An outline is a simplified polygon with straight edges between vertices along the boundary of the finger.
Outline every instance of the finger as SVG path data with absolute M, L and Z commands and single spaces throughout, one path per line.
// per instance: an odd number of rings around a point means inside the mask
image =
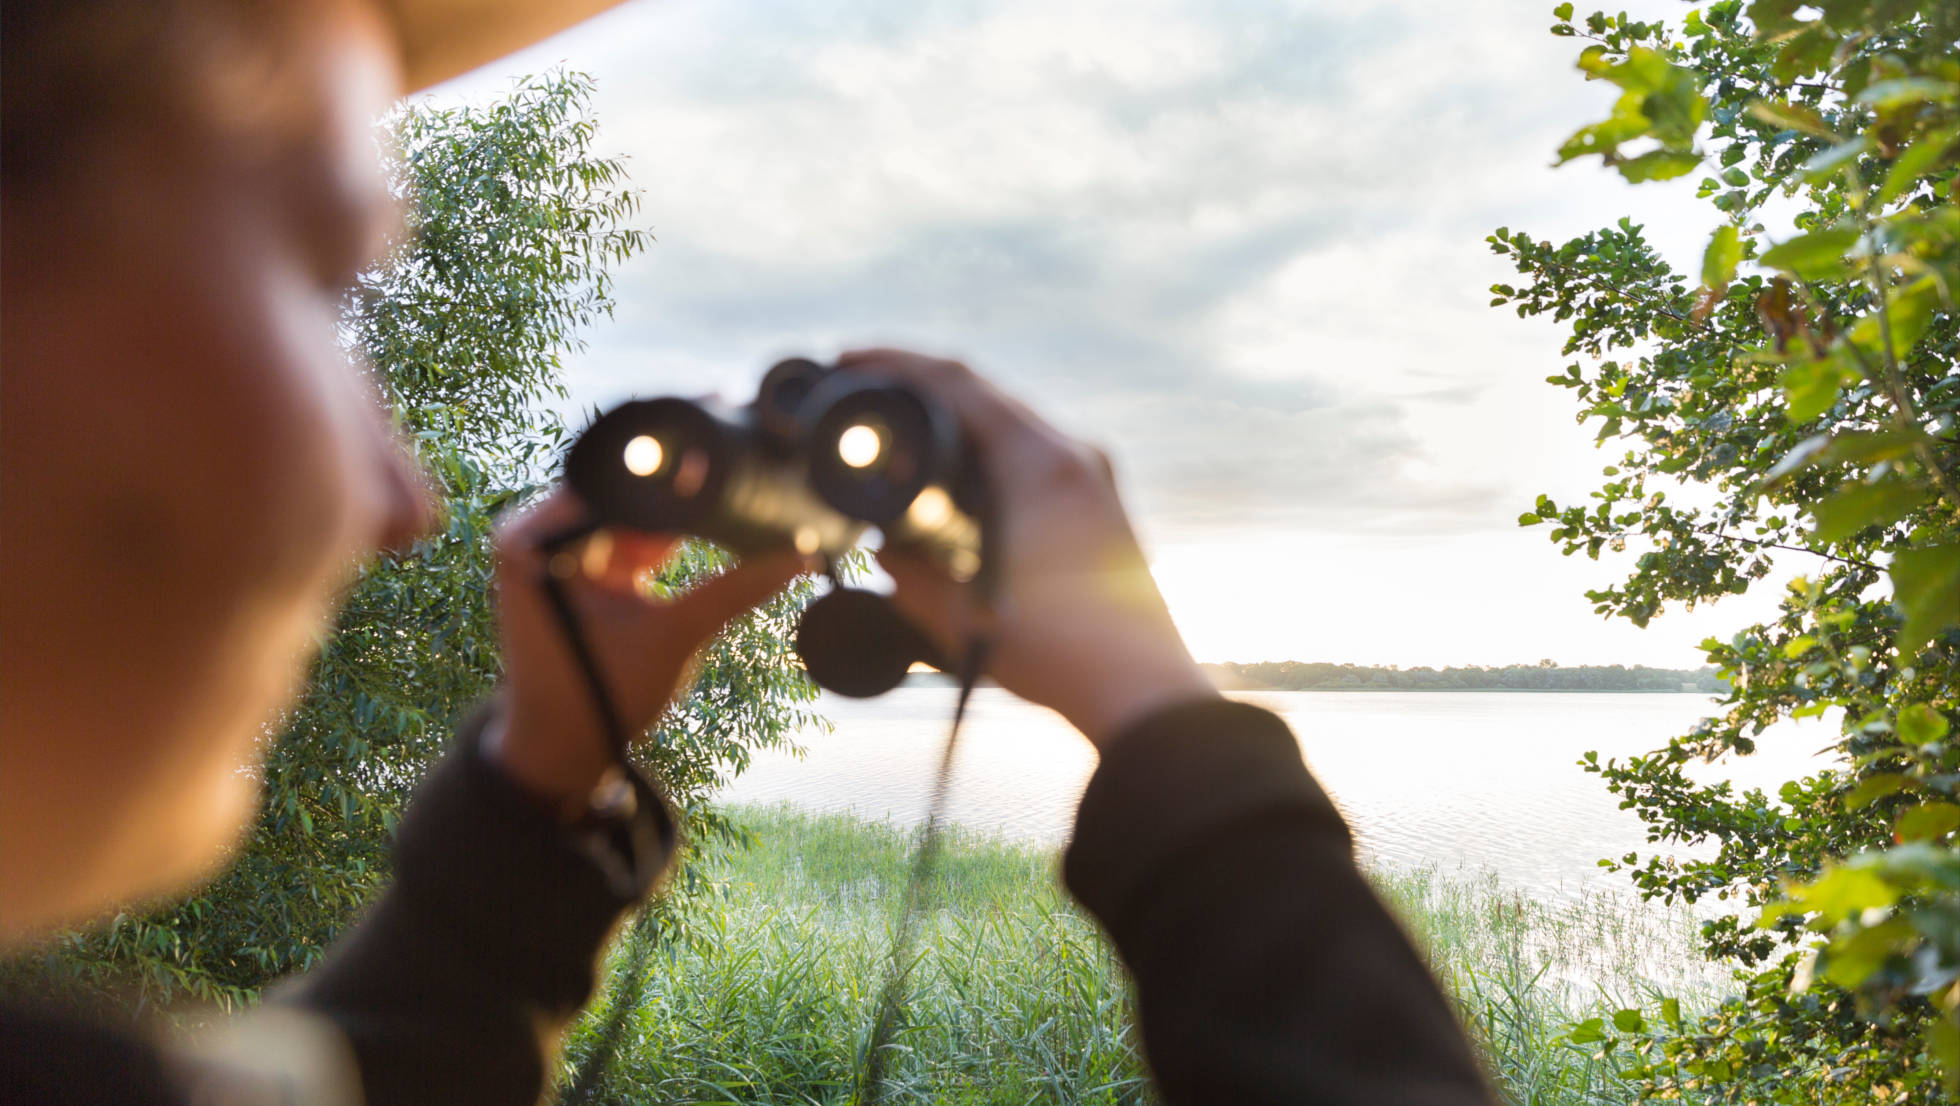
M 795 553 L 775 553 L 745 559 L 735 566 L 693 587 L 668 603 L 668 617 L 697 644 L 712 636 L 729 622 L 769 600 L 805 570 L 805 559 Z
M 561 486 L 516 514 L 500 522 L 495 533 L 495 544 L 500 557 L 506 561 L 540 565 L 548 553 L 543 547 L 547 539 L 581 523 L 590 517 L 586 507 L 573 493 Z
M 935 565 L 919 555 L 887 548 L 879 551 L 875 558 L 896 584 L 891 599 L 901 614 L 920 628 L 945 655 L 953 655 L 964 635 L 967 589 L 950 578 Z
M 1021 432 L 1032 430 L 1049 434 L 1055 433 L 1039 417 L 963 364 L 899 350 L 876 348 L 848 351 L 839 356 L 837 366 L 869 369 L 890 375 L 911 384 L 953 408 L 963 424 L 983 447 L 999 444 Z
M 578 553 L 581 568 L 585 577 L 601 587 L 624 594 L 642 594 L 641 581 L 646 574 L 662 567 L 673 557 L 680 543 L 679 536 L 608 527 L 596 532 L 586 539 Z
M 637 593 L 639 575 L 665 563 L 679 543 L 679 536 L 612 527 L 600 528 L 559 549 L 556 539 L 577 529 L 591 517 L 587 508 L 570 489 L 561 486 L 499 526 L 495 544 L 504 569 L 528 576 L 544 570 L 554 557 L 571 558 L 566 565 L 550 564 L 553 571 L 569 572 L 615 592 Z

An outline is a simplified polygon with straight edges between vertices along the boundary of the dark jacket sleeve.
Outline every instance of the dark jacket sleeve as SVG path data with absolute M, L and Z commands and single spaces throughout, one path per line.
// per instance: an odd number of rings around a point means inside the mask
M 1156 714 L 1110 742 L 1081 802 L 1075 834 L 1063 860 L 1066 885 L 1105 927 L 1135 979 L 1143 1040 L 1151 1068 L 1168 1102 L 1461 1105 L 1491 1102 L 1483 1077 L 1451 1009 L 1401 929 L 1380 903 L 1353 862 L 1347 825 L 1307 770 L 1286 724 L 1266 710 L 1220 699 L 1190 703 Z
M 456 748 L 425 777 L 400 827 L 395 851 L 396 881 L 351 934 L 332 949 L 326 962 L 276 998 L 333 1022 L 352 1047 L 368 1106 L 408 1103 L 531 1104 L 539 1099 L 546 1077 L 545 1032 L 564 1024 L 591 995 L 597 956 L 623 910 L 643 897 L 671 860 L 676 841 L 675 825 L 662 799 L 636 776 L 630 809 L 579 829 L 565 827 L 483 757 L 477 748 L 482 716 L 462 729 Z

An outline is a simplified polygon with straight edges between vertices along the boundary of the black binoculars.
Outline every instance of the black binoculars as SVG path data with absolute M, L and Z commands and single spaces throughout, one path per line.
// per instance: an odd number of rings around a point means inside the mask
M 740 407 L 674 397 L 629 401 L 603 414 L 582 432 L 566 454 L 565 479 L 592 511 L 596 524 L 701 537 L 742 555 L 788 550 L 824 558 L 835 582 L 837 561 L 875 527 L 887 546 L 923 554 L 958 581 L 973 581 L 989 569 L 982 545 L 988 496 L 980 465 L 950 412 L 902 381 L 867 370 L 837 369 L 796 357 L 771 367 L 752 402 Z M 840 582 L 805 610 L 795 644 L 816 683 L 839 694 L 869 698 L 895 687 L 915 660 L 947 668 L 933 646 L 877 593 L 845 587 Z

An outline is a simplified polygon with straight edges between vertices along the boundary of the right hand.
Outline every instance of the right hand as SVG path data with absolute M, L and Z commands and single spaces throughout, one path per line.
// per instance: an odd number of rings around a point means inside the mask
M 1160 708 L 1218 695 L 1187 650 L 1170 617 L 1120 503 L 1107 456 L 1064 435 L 959 363 L 885 348 L 845 352 L 837 366 L 889 375 L 920 389 L 953 412 L 983 457 L 994 503 L 996 592 L 991 613 L 993 651 L 987 672 L 1006 689 L 1063 715 L 1100 748 Z M 958 657 L 969 630 L 981 628 L 969 586 L 954 581 L 924 558 L 886 549 L 878 560 L 896 582 L 895 604 L 950 657 Z

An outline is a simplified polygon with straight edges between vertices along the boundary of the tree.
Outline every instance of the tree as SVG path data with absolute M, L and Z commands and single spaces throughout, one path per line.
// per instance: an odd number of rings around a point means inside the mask
M 445 501 L 445 525 L 407 552 L 368 563 L 294 710 L 267 734 L 262 815 L 228 872 L 199 895 L 156 912 L 121 915 L 105 929 L 69 936 L 40 966 L 71 982 L 94 983 L 159 1003 L 183 996 L 227 1006 L 252 1000 L 261 984 L 311 965 L 387 879 L 389 836 L 416 781 L 464 715 L 491 692 L 500 669 L 489 599 L 492 564 L 488 541 L 495 516 L 537 492 L 555 467 L 568 435 L 548 403 L 564 399 L 559 358 L 613 308 L 612 267 L 646 247 L 649 237 L 630 223 L 638 207 L 620 161 L 594 155 L 589 77 L 559 73 L 519 81 L 504 98 L 481 107 L 406 106 L 390 120 L 395 188 L 416 201 L 402 237 L 384 263 L 363 276 L 344 311 L 344 339 L 365 360 Z M 697 839 L 712 840 L 735 832 L 705 809 L 704 797 L 746 764 L 750 749 L 786 743 L 816 691 L 788 661 L 789 629 L 801 596 L 791 594 L 725 632 L 702 656 L 697 688 L 668 718 L 645 760 L 672 794 Z M 679 587 L 723 564 L 716 550 L 696 545 L 653 588 Z
M 1565 324 L 1567 367 L 1550 382 L 1573 391 L 1601 444 L 1628 443 L 1586 505 L 1559 505 L 1543 495 L 1519 522 L 1546 526 L 1565 553 L 1638 550 L 1625 582 L 1588 593 L 1599 613 L 1644 625 L 1672 603 L 1690 607 L 1746 591 L 1778 567 L 1803 563 L 1776 619 L 1702 646 L 1731 685 L 1722 711 L 1650 755 L 1585 764 L 1645 820 L 1655 845 L 1715 841 L 1720 850 L 1706 862 L 1632 853 L 1615 861 L 1650 898 L 1729 901 L 1735 910 L 1704 927 L 1707 954 L 1736 964 L 1739 993 L 1705 1018 L 1684 1018 L 1677 1003 L 1579 1027 L 1571 1039 L 1587 1047 L 1629 1049 L 1645 1095 L 1694 1101 L 1927 1102 L 1960 1092 L 1960 750 L 1951 739 L 1960 713 L 1960 373 L 1960 204 L 1960 5 L 1940 0 L 1724 0 L 1687 15 L 1679 30 L 1559 5 L 1552 34 L 1587 39 L 1578 68 L 1622 90 L 1610 117 L 1573 134 L 1559 160 L 1597 156 L 1631 181 L 1672 180 L 1706 166 L 1697 191 L 1717 213 L 1699 274 L 1672 270 L 1629 219 L 1558 245 L 1501 227 L 1488 241 L 1522 273 L 1521 285 L 1497 284 L 1492 303 Z M 1766 793 L 1692 782 L 1687 762 L 1747 755 L 1774 721 L 1827 715 L 1840 719 L 1834 766 Z

